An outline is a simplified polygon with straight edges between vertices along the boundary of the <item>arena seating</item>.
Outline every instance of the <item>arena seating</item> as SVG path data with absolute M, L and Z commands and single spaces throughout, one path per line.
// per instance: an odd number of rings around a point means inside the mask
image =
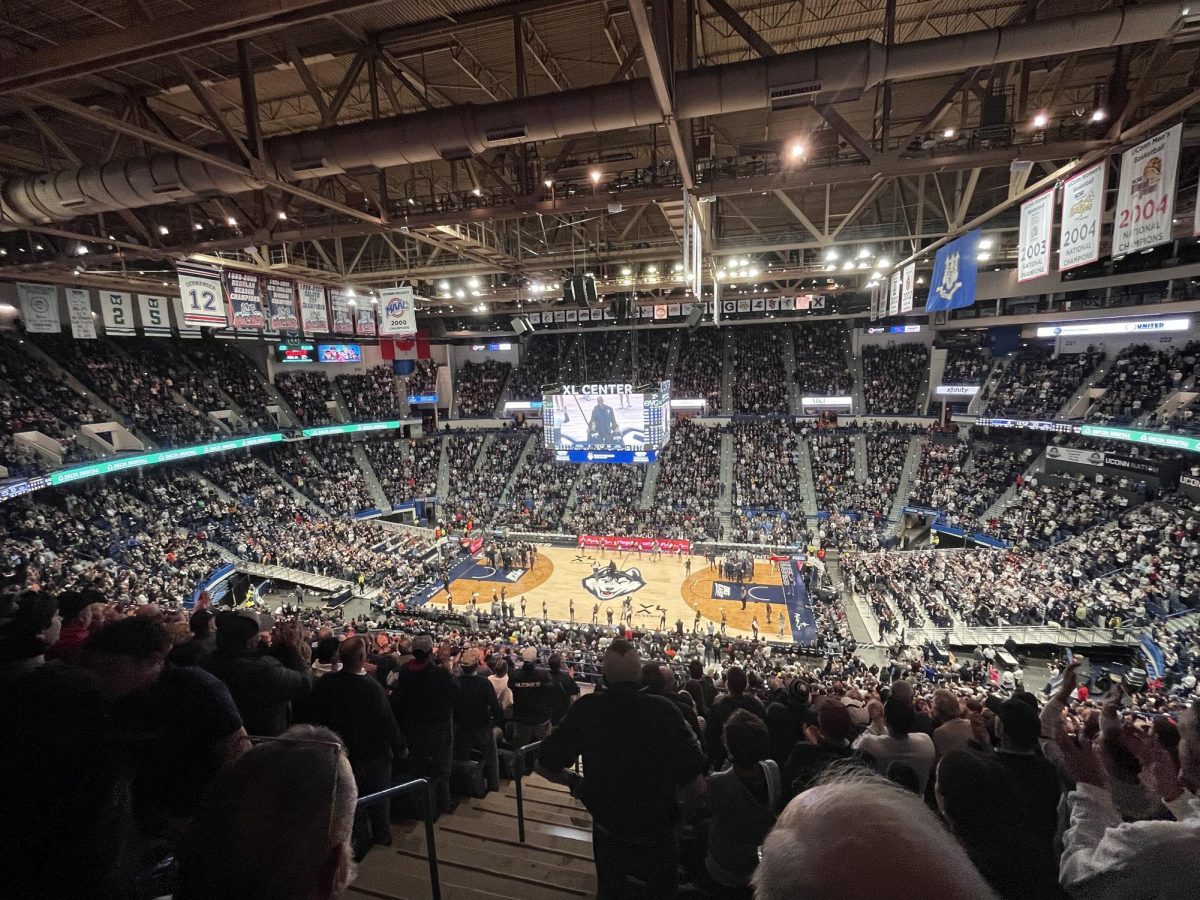
M 252 430 L 274 430 L 276 426 L 274 419 L 266 407 L 273 401 L 265 386 L 262 372 L 241 352 L 231 342 L 215 340 L 211 341 L 182 341 L 181 346 L 201 371 L 209 375 L 224 392 L 233 399 L 249 418 Z
M 850 338 L 848 330 L 839 323 L 818 323 L 810 326 L 806 323 L 805 327 L 791 329 L 795 339 L 795 366 L 794 378 L 801 396 L 849 396 L 853 387 L 853 377 L 848 364 Z
M 992 393 L 986 408 L 988 415 L 1019 417 L 1039 416 L 1053 418 L 1100 362 L 1103 356 L 1100 352 L 1090 348 L 1083 353 L 1054 356 L 1053 347 L 1043 345 L 1025 348 L 1009 357 Z
M 310 497 L 326 511 L 337 516 L 353 514 L 375 506 L 364 481 L 362 472 L 352 454 L 352 446 L 347 439 L 333 438 L 301 444 L 287 444 L 274 446 L 267 452 L 270 462 L 290 484 Z
M 333 419 L 329 412 L 328 403 L 335 402 L 336 398 L 332 382 L 321 372 L 313 372 L 286 370 L 276 374 L 274 384 L 304 426 L 319 426 L 332 424 Z
M 917 411 L 917 401 L 929 372 L 929 351 L 922 345 L 902 345 L 894 348 L 884 348 L 873 346 L 864 346 L 862 355 L 863 375 L 863 389 L 867 412 L 876 415 L 914 415 Z
M 1155 350 L 1146 345 L 1135 345 L 1122 350 L 1096 386 L 1105 389 L 1103 395 L 1096 400 L 1086 412 L 1086 419 L 1106 423 L 1129 423 L 1145 414 L 1153 413 L 1161 403 L 1196 375 L 1200 343 L 1191 342 L 1179 350 Z
M 638 534 L 701 541 L 717 540 L 720 536 L 717 507 L 723 491 L 720 476 L 721 431 L 716 428 L 692 424 L 685 420 L 673 428 L 670 443 L 659 455 L 659 466 L 652 506 L 648 509 L 637 508 L 635 512 Z
M 465 530 L 469 523 L 475 531 L 489 526 L 497 519 L 500 498 L 525 445 L 527 435 L 522 432 L 474 432 L 446 437 L 450 467 L 449 496 L 443 503 L 444 519 L 456 530 Z M 475 460 L 479 458 L 479 468 L 475 468 Z M 489 437 L 492 442 L 483 448 Z
M 751 422 L 735 420 L 729 428 L 733 443 L 734 471 L 733 497 L 735 512 L 732 538 L 735 543 L 764 544 L 798 544 L 806 532 L 803 499 L 796 473 L 797 442 L 802 439 L 798 425 L 786 422 Z
M 642 467 L 593 464 L 581 466 L 576 479 L 576 503 L 563 517 L 563 528 L 569 532 L 579 534 L 636 534 L 636 509 L 641 497 L 644 474 Z
M 480 364 L 468 361 L 456 373 L 456 391 L 458 399 L 458 415 L 463 418 L 483 417 L 488 418 L 493 416 L 502 391 L 512 368 L 511 363 L 488 360 Z
M 712 414 L 719 410 L 721 402 L 721 376 L 722 366 L 717 364 L 722 360 L 722 334 L 717 328 L 706 328 L 686 335 L 672 379 L 672 396 L 706 400 L 705 412 Z
M 564 348 L 574 342 L 574 335 L 536 333 L 523 346 L 521 365 L 510 377 L 510 391 L 513 401 L 541 400 L 543 386 L 559 380 L 559 362 L 565 352 Z
M 657 384 L 665 378 L 670 352 L 671 342 L 681 333 L 672 329 L 649 329 L 637 331 L 633 339 L 636 343 L 637 363 L 635 385 Z
M 441 445 L 437 439 L 407 440 L 396 438 L 385 438 L 366 441 L 364 446 L 373 469 L 389 499 L 396 504 L 415 498 L 436 496 Z
M 365 374 L 339 374 L 335 379 L 353 422 L 382 421 L 403 417 L 401 403 L 397 398 L 395 379 L 390 366 L 375 366 Z
M 567 501 L 576 475 L 575 467 L 566 467 L 555 461 L 553 451 L 537 446 L 528 453 L 524 466 L 516 471 L 507 501 L 498 511 L 496 525 L 519 531 L 530 532 L 543 531 L 555 533 L 560 531 Z M 540 440 L 535 434 L 534 441 Z
M 731 342 L 730 359 L 734 371 L 733 392 L 733 408 L 735 413 L 760 415 L 776 413 L 785 414 L 790 412 L 783 347 L 784 343 L 791 340 L 791 329 L 786 326 L 747 326 L 730 330 L 728 338 Z
M 427 359 L 416 360 L 413 372 L 405 377 L 405 389 L 408 395 L 433 394 L 437 393 L 437 382 L 439 365 L 435 361 Z

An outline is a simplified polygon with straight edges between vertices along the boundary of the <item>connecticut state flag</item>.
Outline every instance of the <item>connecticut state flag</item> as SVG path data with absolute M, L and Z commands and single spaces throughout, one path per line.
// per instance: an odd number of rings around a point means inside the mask
M 979 246 L 981 231 L 977 229 L 958 238 L 938 250 L 925 307 L 926 312 L 931 312 L 971 307 L 975 299 Z

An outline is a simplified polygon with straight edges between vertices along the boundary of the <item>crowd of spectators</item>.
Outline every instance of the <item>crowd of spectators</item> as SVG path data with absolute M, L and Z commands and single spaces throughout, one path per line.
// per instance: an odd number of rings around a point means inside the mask
M 1022 547 L 1051 545 L 1081 533 L 1113 518 L 1131 504 L 1126 493 L 1110 490 L 1106 487 L 1087 480 L 1081 475 L 1076 478 L 1047 475 L 1033 475 L 1021 479 L 1014 496 L 996 516 L 985 523 L 986 532 Z
M 542 400 L 542 386 L 560 381 L 558 374 L 560 361 L 569 351 L 569 346 L 573 341 L 574 335 L 540 333 L 532 335 L 522 347 L 520 365 L 513 373 L 510 379 L 510 393 L 513 400 L 520 401 Z
M 895 347 L 865 346 L 862 353 L 864 399 L 868 415 L 912 415 L 918 413 L 917 402 L 929 373 L 929 350 L 925 345 L 903 344 Z
M 640 534 L 658 537 L 678 538 L 696 541 L 716 540 L 720 537 L 718 506 L 724 490 L 720 480 L 721 432 L 718 428 L 698 425 L 685 420 L 673 427 L 670 441 L 658 456 L 658 471 L 653 502 L 649 509 L 636 509 Z
M 794 423 L 781 421 L 735 421 L 729 427 L 733 453 L 733 495 L 734 511 L 732 540 L 738 543 L 781 545 L 796 545 L 806 532 L 803 497 L 797 472 L 798 442 L 803 439 L 800 427 Z
M 667 365 L 669 360 L 671 343 L 680 332 L 673 329 L 642 329 L 635 332 L 633 337 L 636 356 L 635 385 L 650 384 L 657 385 L 666 377 Z
M 512 369 L 511 363 L 488 359 L 481 363 L 466 361 L 456 374 L 456 387 L 458 399 L 458 414 L 460 418 L 492 417 L 495 413 L 502 391 Z
M 966 443 L 955 440 L 952 444 L 930 440 L 923 445 L 921 466 L 909 497 L 910 505 L 938 510 L 944 520 L 952 526 L 970 529 L 981 523 L 981 518 L 993 503 L 1010 487 L 1017 483 L 1035 456 L 1033 448 L 1016 443 L 990 442 L 977 437 Z
M 676 397 L 705 400 L 705 413 L 712 414 L 718 411 L 721 405 L 721 388 L 723 357 L 723 332 L 716 327 L 700 329 L 685 335 L 672 378 L 672 395 Z
M 449 468 L 449 495 L 443 502 L 441 514 L 448 527 L 454 531 L 477 530 L 491 526 L 497 517 L 502 495 L 524 448 L 528 435 L 524 432 L 472 432 L 446 437 Z M 484 448 L 484 443 L 490 436 L 492 442 Z
M 337 375 L 335 381 L 344 401 L 352 422 L 382 421 L 402 418 L 407 404 L 400 401 L 397 396 L 396 380 L 389 365 L 381 365 L 369 369 L 365 374 L 353 373 Z
M 1197 356 L 1200 351 L 1200 342 L 1190 342 L 1182 348 L 1157 350 L 1147 345 L 1133 345 L 1122 350 L 1096 386 L 1105 392 L 1090 406 L 1085 415 L 1089 421 L 1128 423 L 1147 413 L 1153 413 L 1170 394 L 1179 390 L 1185 382 L 1194 377 L 1197 371 Z
M 61 463 L 67 465 L 95 458 L 100 455 L 79 443 L 75 433 L 41 406 L 25 397 L 0 389 L 0 465 L 8 469 L 8 477 L 27 477 L 43 473 L 52 468 L 49 460 L 27 445 L 18 444 L 15 436 L 23 432 L 36 431 L 56 441 L 61 448 Z
M 271 446 L 266 452 L 271 464 L 294 487 L 314 500 L 322 509 L 336 516 L 350 515 L 376 506 L 367 487 L 361 470 L 353 455 L 353 446 L 348 438 L 331 437 L 302 443 L 288 443 Z
M 981 386 L 992 360 L 990 352 L 980 347 L 954 346 L 948 349 L 946 360 L 941 379 L 941 384 L 952 385 L 964 385 Z
M 908 504 L 912 506 L 942 510 L 962 502 L 971 510 L 977 504 L 968 492 L 964 497 L 964 489 L 969 481 L 965 469 L 970 451 L 969 443 L 955 437 L 935 435 L 922 440 L 920 461 L 909 493 Z
M 535 445 L 527 455 L 524 465 L 516 471 L 507 498 L 497 513 L 496 525 L 520 531 L 560 531 L 566 506 L 577 471 L 576 467 L 555 461 L 555 451 Z M 540 435 L 535 435 L 534 440 L 540 442 Z
M 74 340 L 58 335 L 37 335 L 31 337 L 44 351 L 93 390 L 108 404 L 128 418 L 122 423 L 142 432 L 158 445 L 169 447 L 216 440 L 225 434 L 216 423 L 175 398 L 176 384 L 168 373 L 155 371 L 131 361 L 119 352 L 106 340 Z
M 436 495 L 441 449 L 441 442 L 436 438 L 411 439 L 395 438 L 385 438 L 365 441 L 364 446 L 373 469 L 387 497 L 395 504 L 415 498 L 431 497 Z
M 885 519 L 889 514 L 898 489 L 905 462 L 907 458 L 911 436 L 917 430 L 901 428 L 894 422 L 891 427 L 882 426 L 868 430 L 866 434 L 868 487 L 862 495 L 860 511 L 871 514 L 877 519 Z
M 739 327 L 729 331 L 730 351 L 730 364 L 733 368 L 732 400 L 734 413 L 758 415 L 790 413 L 790 406 L 785 364 L 785 343 L 792 340 L 791 329 L 785 326 L 760 325 Z
M 563 527 L 567 533 L 582 534 L 621 535 L 637 534 L 637 508 L 641 501 L 645 471 L 643 466 L 623 466 L 599 464 L 585 464 L 580 467 L 576 478 L 574 506 L 564 514 Z
M 332 424 L 334 420 L 329 411 L 329 403 L 335 402 L 336 398 L 332 382 L 321 372 L 286 370 L 275 374 L 275 386 L 296 415 L 302 425 L 312 427 Z
M 988 415 L 1001 416 L 1053 418 L 1103 359 L 1103 353 L 1091 347 L 1079 354 L 1055 354 L 1053 344 L 1029 346 L 1012 355 L 1001 371 L 986 407 Z
M 212 378 L 223 392 L 232 398 L 249 420 L 250 429 L 256 431 L 276 430 L 276 421 L 266 406 L 274 402 L 267 390 L 263 373 L 233 342 L 217 340 L 207 341 L 181 341 L 180 346 L 204 375 Z
M 567 384 L 600 383 L 626 380 L 622 374 L 618 379 L 618 373 L 629 371 L 623 364 L 630 342 L 630 332 L 619 330 L 579 332 L 575 343 L 559 361 L 559 378 L 552 380 Z
M 408 396 L 424 394 L 437 394 L 438 363 L 430 359 L 415 360 L 414 370 L 405 379 L 405 389 Z
M 202 371 L 191 364 L 184 355 L 180 343 L 160 338 L 127 338 L 122 341 L 121 348 L 130 358 L 145 364 L 147 368 L 169 378 L 175 391 L 202 414 L 216 410 L 227 409 L 229 404 L 212 385 Z
M 813 480 L 818 510 L 831 513 L 857 510 L 868 506 L 858 495 L 870 488 L 858 478 L 856 444 L 857 433 L 846 429 L 814 429 L 808 435 Z
M 850 349 L 850 337 L 847 329 L 839 323 L 806 324 L 793 330 L 795 341 L 795 364 L 794 379 L 802 397 L 850 396 L 853 385 L 853 376 L 848 364 Z

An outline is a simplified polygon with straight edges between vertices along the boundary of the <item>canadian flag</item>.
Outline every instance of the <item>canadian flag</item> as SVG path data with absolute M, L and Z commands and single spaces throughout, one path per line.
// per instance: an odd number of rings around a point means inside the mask
M 381 339 L 380 344 L 381 355 L 384 360 L 430 359 L 430 344 L 427 331 L 421 330 L 414 336 L 408 336 L 392 339 Z

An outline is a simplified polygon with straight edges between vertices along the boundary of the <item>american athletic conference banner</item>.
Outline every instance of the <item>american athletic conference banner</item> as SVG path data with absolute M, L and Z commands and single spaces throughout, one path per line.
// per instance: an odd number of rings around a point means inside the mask
M 1051 266 L 1051 236 L 1055 192 L 1051 189 L 1023 204 L 1020 208 L 1017 281 L 1022 283 L 1050 274 Z
M 668 553 L 679 552 L 691 553 L 691 542 L 686 540 L 660 539 L 645 537 L 581 535 L 577 539 L 577 546 L 581 548 L 599 548 L 607 550 L 650 552 L 655 549 Z
M 18 283 L 16 287 L 20 305 L 21 315 L 26 331 L 33 333 L 62 333 L 58 302 L 58 287 L 53 285 L 26 283 Z
M 300 321 L 297 313 L 295 295 L 295 285 L 292 280 L 270 277 L 266 279 L 266 295 L 268 303 L 270 328 L 274 330 L 283 331 L 299 331 Z
M 381 335 L 407 335 L 416 333 L 414 290 L 411 285 L 379 290 L 381 315 L 379 329 Z
M 300 306 L 301 326 L 303 331 L 308 335 L 329 333 L 329 326 L 325 287 L 317 284 L 301 282 L 297 284 Z
M 974 304 L 977 273 L 977 257 L 981 231 L 977 229 L 960 237 L 939 249 L 937 254 L 925 308 L 927 312 L 942 311 L 969 307 Z
M 182 301 L 185 324 L 191 326 L 214 326 L 225 327 L 228 323 L 224 303 L 224 291 L 219 270 L 215 267 L 181 262 L 176 265 L 180 294 Z M 106 331 L 110 329 L 106 319 Z
M 1127 151 L 1122 157 L 1117 205 L 1114 212 L 1112 256 L 1119 256 L 1172 241 L 1173 211 L 1182 124 L 1178 124 Z

